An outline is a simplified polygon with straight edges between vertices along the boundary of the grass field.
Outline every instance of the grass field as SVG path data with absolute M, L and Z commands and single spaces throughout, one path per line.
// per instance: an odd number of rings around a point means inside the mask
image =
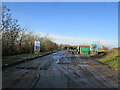
M 110 67 L 120 72 L 120 65 L 119 67 L 120 59 L 120 54 L 119 56 L 120 51 L 116 50 L 110 50 L 106 56 L 104 56 L 101 58 L 95 59 L 97 60 L 104 63 L 105 64 L 109 65 Z

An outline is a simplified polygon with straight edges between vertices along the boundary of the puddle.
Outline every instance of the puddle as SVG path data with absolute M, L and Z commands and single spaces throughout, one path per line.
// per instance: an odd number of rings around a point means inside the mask
M 58 53 L 53 53 L 53 55 L 56 55 Z
M 57 64 L 74 64 L 72 63 L 62 63 L 58 62 Z
M 59 56 L 53 56 L 52 58 L 56 60 L 57 59 L 61 57 Z
M 91 65 L 85 64 L 78 64 L 78 66 L 89 66 Z

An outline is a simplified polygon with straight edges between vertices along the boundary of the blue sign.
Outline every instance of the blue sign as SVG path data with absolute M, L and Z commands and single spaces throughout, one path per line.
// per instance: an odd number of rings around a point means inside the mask
M 99 46 L 96 44 L 92 44 L 90 49 L 92 50 L 90 51 L 97 51 Z

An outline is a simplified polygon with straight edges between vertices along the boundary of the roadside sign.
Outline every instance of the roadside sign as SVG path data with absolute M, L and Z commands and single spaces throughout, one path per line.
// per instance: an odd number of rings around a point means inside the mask
M 34 44 L 34 52 L 35 54 L 39 54 L 40 50 L 40 41 L 35 41 Z
M 97 54 L 98 48 L 99 46 L 96 44 L 91 44 L 90 48 L 91 52 L 92 55 Z

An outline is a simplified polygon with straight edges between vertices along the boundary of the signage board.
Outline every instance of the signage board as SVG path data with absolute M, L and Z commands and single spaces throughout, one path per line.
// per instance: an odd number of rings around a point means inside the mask
M 40 41 L 35 41 L 34 44 L 34 50 L 35 54 L 39 54 L 40 50 Z
M 97 51 L 98 49 L 98 45 L 96 44 L 92 44 L 90 48 L 92 52 L 93 51 Z

